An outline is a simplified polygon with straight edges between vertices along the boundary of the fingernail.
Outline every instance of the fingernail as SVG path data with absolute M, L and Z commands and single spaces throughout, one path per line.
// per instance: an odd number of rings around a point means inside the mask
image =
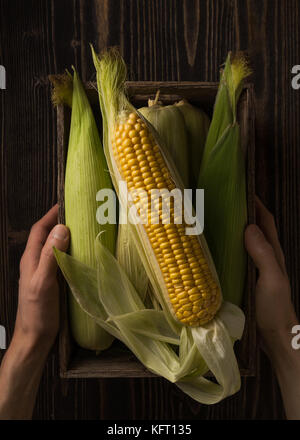
M 53 230 L 52 237 L 58 240 L 66 240 L 68 237 L 69 236 L 67 228 L 63 225 L 57 225 Z

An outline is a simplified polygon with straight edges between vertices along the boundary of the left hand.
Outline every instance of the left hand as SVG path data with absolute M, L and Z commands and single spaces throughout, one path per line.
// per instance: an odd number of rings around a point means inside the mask
M 36 223 L 32 227 L 25 250 L 20 263 L 19 296 L 17 315 L 13 339 L 20 341 L 27 346 L 35 345 L 37 343 L 42 342 L 43 346 L 49 348 L 53 343 L 57 334 L 59 326 L 59 292 L 57 280 L 57 265 L 53 250 L 53 246 L 57 247 L 59 250 L 66 251 L 69 244 L 69 231 L 67 227 L 63 225 L 57 225 L 58 205 L 55 205 L 47 214 Z

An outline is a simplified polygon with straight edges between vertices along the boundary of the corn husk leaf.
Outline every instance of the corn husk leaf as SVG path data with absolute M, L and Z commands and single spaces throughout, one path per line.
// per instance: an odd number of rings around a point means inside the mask
M 71 256 L 55 248 L 54 249 L 54 254 L 61 270 L 78 305 L 84 314 L 86 314 L 96 323 L 119 339 L 121 339 L 121 335 L 113 324 L 107 322 L 107 315 L 104 308 L 99 300 L 97 285 L 97 270 L 83 263 Z
M 99 261 L 98 272 L 94 269 L 88 267 L 67 254 L 56 249 L 55 254 L 59 265 L 73 293 L 81 307 L 100 325 L 122 341 L 150 371 L 165 378 L 174 383 L 187 394 L 199 402 L 207 404 L 214 404 L 238 390 L 240 385 L 240 378 L 232 347 L 232 340 L 241 337 L 244 325 L 243 314 L 239 308 L 233 305 L 224 303 L 215 320 L 205 326 L 195 329 L 191 329 L 183 326 L 175 333 L 163 315 L 159 315 L 155 310 L 146 309 L 139 295 L 116 259 L 102 243 L 98 238 L 96 244 L 96 253 Z M 217 384 L 203 376 L 209 369 L 220 382 Z M 231 334 L 232 327 L 228 321 L 234 319 L 237 324 Z M 100 307 L 96 307 L 98 294 L 105 311 Z M 179 355 L 173 347 L 179 345 Z M 85 294 L 87 287 L 90 295 Z M 127 292 L 120 296 L 120 291 Z M 233 359 L 228 356 L 229 352 Z
M 147 274 L 141 261 L 132 236 L 131 228 L 129 224 L 119 224 L 117 244 L 116 255 L 117 259 L 141 297 L 143 301 L 146 296 L 149 282 Z
M 232 302 L 240 306 L 242 302 L 246 271 L 246 253 L 244 247 L 244 231 L 247 221 L 245 158 L 240 145 L 240 128 L 236 120 L 237 104 L 243 85 L 244 78 L 248 76 L 250 72 L 243 57 L 232 58 L 230 54 L 226 62 L 215 104 L 213 116 L 208 134 L 203 156 L 199 178 L 198 187 L 205 190 L 205 221 L 204 232 L 216 266 L 225 300 Z

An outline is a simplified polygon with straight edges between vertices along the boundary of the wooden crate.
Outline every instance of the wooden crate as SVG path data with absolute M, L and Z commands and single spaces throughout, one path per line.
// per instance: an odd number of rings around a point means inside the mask
M 64 378 L 155 377 L 155 375 L 147 370 L 123 344 L 116 340 L 109 349 L 98 355 L 93 352 L 79 348 L 73 340 L 69 329 L 67 299 L 67 286 L 61 275 L 61 328 L 59 340 L 60 368 L 60 375 Z M 171 103 L 185 97 L 191 103 L 202 107 L 211 116 L 218 85 L 217 83 L 183 82 L 128 82 L 127 87 L 130 100 L 137 108 L 146 105 L 149 97 L 153 97 L 159 88 L 161 92 L 159 99 L 165 103 Z M 248 218 L 249 223 L 255 222 L 255 142 L 254 119 L 253 88 L 250 84 L 245 87 L 241 96 L 238 108 L 238 119 L 241 129 L 241 146 L 246 155 L 247 162 L 247 184 Z M 246 322 L 244 334 L 242 340 L 236 343 L 235 348 L 242 376 L 254 376 L 256 372 L 256 332 L 254 294 L 256 279 L 256 272 L 252 262 L 248 257 L 248 271 L 245 289 L 243 309 L 246 316 Z M 70 125 L 71 112 L 69 108 L 60 105 L 57 110 L 58 174 L 58 200 L 60 208 L 59 215 L 59 221 L 64 223 L 64 175 Z M 100 129 L 101 123 L 101 118 L 95 84 L 89 83 L 85 85 L 96 118 Z

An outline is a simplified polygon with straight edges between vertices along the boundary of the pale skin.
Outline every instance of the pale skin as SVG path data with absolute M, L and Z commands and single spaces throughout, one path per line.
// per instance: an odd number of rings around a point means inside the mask
M 45 362 L 56 337 L 59 326 L 59 292 L 56 278 L 57 266 L 52 250 L 54 246 L 63 251 L 67 250 L 69 243 L 69 231 L 64 225 L 56 225 L 57 213 L 57 204 L 32 228 L 20 266 L 19 299 L 15 329 L 11 343 L 3 359 L 0 370 L 0 419 L 31 419 L 38 388 Z M 257 222 L 259 226 L 249 225 L 245 233 L 245 245 L 260 272 L 256 289 L 256 318 L 264 349 L 270 358 L 279 382 L 288 419 L 300 419 L 299 403 L 300 399 L 300 351 L 291 348 L 291 328 L 298 323 L 291 300 L 290 285 L 285 266 L 284 256 L 280 246 L 273 217 L 257 199 Z

